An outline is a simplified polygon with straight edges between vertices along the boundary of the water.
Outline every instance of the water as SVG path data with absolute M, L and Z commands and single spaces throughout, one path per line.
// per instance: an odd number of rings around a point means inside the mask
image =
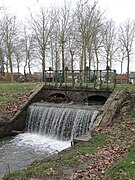
M 28 133 L 23 133 L 25 134 L 21 134 L 15 137 L 10 137 L 1 139 L 0 142 L 0 179 L 2 179 L 2 177 L 7 171 L 8 173 L 9 167 L 11 172 L 17 170 L 21 169 L 25 167 L 31 163 L 32 161 L 42 157 L 43 156 L 47 156 L 58 152 L 69 147 L 70 147 L 71 143 L 70 141 L 59 141 L 50 137 L 44 136 L 38 134 Z
M 89 130 L 92 124 L 98 113 L 99 106 L 87 106 L 66 104 L 62 104 L 42 103 L 35 103 L 29 107 L 27 115 L 26 129 L 26 133 L 18 135 L 15 137 L 10 137 L 4 138 L 0 140 L 0 180 L 2 177 L 10 168 L 10 172 L 21 169 L 29 165 L 32 161 L 42 157 L 43 156 L 47 156 L 58 152 L 69 147 L 70 147 L 72 138 L 77 136 L 83 134 Z

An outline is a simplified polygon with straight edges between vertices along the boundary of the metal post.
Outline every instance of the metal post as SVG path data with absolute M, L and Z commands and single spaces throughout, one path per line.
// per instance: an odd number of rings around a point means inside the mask
M 96 74 L 94 69 L 94 76 L 93 74 L 94 78 L 94 88 L 96 85 Z
M 65 70 L 65 76 L 66 74 L 65 80 L 65 84 L 67 87 L 67 70 Z
M 56 69 L 55 74 L 55 86 L 57 86 L 58 78 L 58 71 Z
M 100 88 L 102 85 L 102 70 L 100 70 Z
M 63 71 L 60 70 L 60 88 L 62 86 L 63 80 L 63 72 L 65 71 L 61 70 Z
M 82 70 L 80 70 L 80 85 L 81 87 L 83 83 L 82 76 Z
M 108 92 L 109 88 L 108 90 L 109 87 L 108 86 L 109 74 L 108 69 L 109 71 L 109 66 L 107 66 L 107 94 Z
M 75 84 L 74 74 L 74 70 L 72 70 L 72 84 L 73 88 Z
M 114 70 L 114 89 L 116 86 L 116 70 Z
M 46 79 L 46 70 L 44 73 L 44 80 L 43 78 L 45 85 L 47 84 Z

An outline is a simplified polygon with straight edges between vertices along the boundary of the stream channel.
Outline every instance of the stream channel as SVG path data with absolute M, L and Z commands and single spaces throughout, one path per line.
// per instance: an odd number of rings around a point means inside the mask
M 38 134 L 30 133 L 26 133 L 18 135 L 15 137 L 7 137 L 0 140 L 0 180 L 1 180 L 4 174 L 10 171 L 10 172 L 21 169 L 25 167 L 31 163 L 33 161 L 37 159 L 42 158 L 42 156 L 47 156 L 58 152 L 69 147 L 70 147 L 71 143 L 70 141 L 59 141 L 46 136 L 42 136 Z

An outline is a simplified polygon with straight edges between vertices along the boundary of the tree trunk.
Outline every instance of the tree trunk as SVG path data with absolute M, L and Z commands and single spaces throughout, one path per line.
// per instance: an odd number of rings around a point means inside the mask
M 55 65 L 55 71 L 56 69 L 55 74 L 55 85 L 57 85 L 58 79 L 58 51 L 56 49 L 56 58 L 55 62 L 56 60 Z
M 128 51 L 127 53 L 127 59 L 128 57 L 127 66 L 127 84 L 129 84 L 129 70 L 130 60 L 130 56 Z
M 11 81 L 13 84 L 13 70 L 12 61 L 10 48 L 8 48 L 8 54 L 9 64 L 11 76 Z
M 51 62 L 52 66 L 51 64 L 52 68 L 53 70 L 54 68 L 54 54 L 52 42 L 51 40 Z
M 62 82 L 64 82 L 64 74 L 65 66 L 64 53 L 64 42 L 62 42 Z
M 98 80 L 99 78 L 98 79 L 99 73 L 98 74 L 99 70 L 99 63 L 98 52 L 96 48 L 95 49 L 96 62 L 96 71 L 97 69 L 96 75 Z
M 74 69 L 73 64 L 74 60 L 73 55 L 74 57 L 74 51 L 73 53 L 71 49 L 70 53 L 71 55 L 71 64 L 72 76 L 72 85 L 74 86 L 75 81 L 74 78 Z
M 43 82 L 45 82 L 45 50 L 43 49 L 42 59 L 43 57 L 42 62 L 42 70 Z
M 24 72 L 25 82 L 27 82 L 27 76 L 26 72 L 27 60 L 26 61 L 24 67 Z
M 19 62 L 19 58 L 17 56 L 17 72 L 20 73 L 20 69 Z

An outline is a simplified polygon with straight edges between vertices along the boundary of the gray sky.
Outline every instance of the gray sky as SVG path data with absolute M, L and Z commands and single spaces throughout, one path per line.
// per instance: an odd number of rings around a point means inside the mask
M 134 19 L 135 19 L 135 0 L 98 0 L 99 4 L 99 5 L 104 12 L 105 9 L 107 17 L 111 18 L 117 23 L 121 22 L 129 18 Z M 20 18 L 24 19 L 28 15 L 29 11 L 36 11 L 42 3 L 45 7 L 51 4 L 61 5 L 64 0 L 0 0 L 0 4 L 5 6 L 7 7 L 7 11 L 9 11 L 15 14 Z M 75 2 L 77 0 L 71 0 L 71 2 Z M 95 0 L 90 0 L 93 1 Z
M 107 18 L 110 18 L 116 22 L 116 24 L 118 24 L 128 19 L 135 19 L 135 0 L 98 0 L 98 4 L 102 11 L 105 11 L 105 14 Z M 28 17 L 29 13 L 32 12 L 38 12 L 39 7 L 41 7 L 41 5 L 47 6 L 54 5 L 60 6 L 65 1 L 63 0 L 0 0 L 0 7 L 5 6 L 6 11 L 8 12 L 15 13 L 13 14 L 17 15 L 18 19 L 23 19 L 21 20 L 25 21 L 25 17 Z M 130 70 L 133 71 L 134 69 L 134 67 L 131 63 L 131 67 Z M 72 3 L 74 3 L 79 0 L 71 0 Z M 117 66 L 116 63 L 114 66 L 120 67 L 120 66 L 119 62 Z M 93 2 L 95 0 L 90 0 L 90 2 Z M 124 73 L 126 70 L 125 68 Z M 118 71 L 120 71 L 119 69 Z M 2 11 L 1 12 L 2 14 Z
M 102 8 L 106 10 L 106 14 L 111 18 L 118 23 L 123 21 L 127 19 L 135 19 L 135 0 L 99 0 L 99 3 Z

